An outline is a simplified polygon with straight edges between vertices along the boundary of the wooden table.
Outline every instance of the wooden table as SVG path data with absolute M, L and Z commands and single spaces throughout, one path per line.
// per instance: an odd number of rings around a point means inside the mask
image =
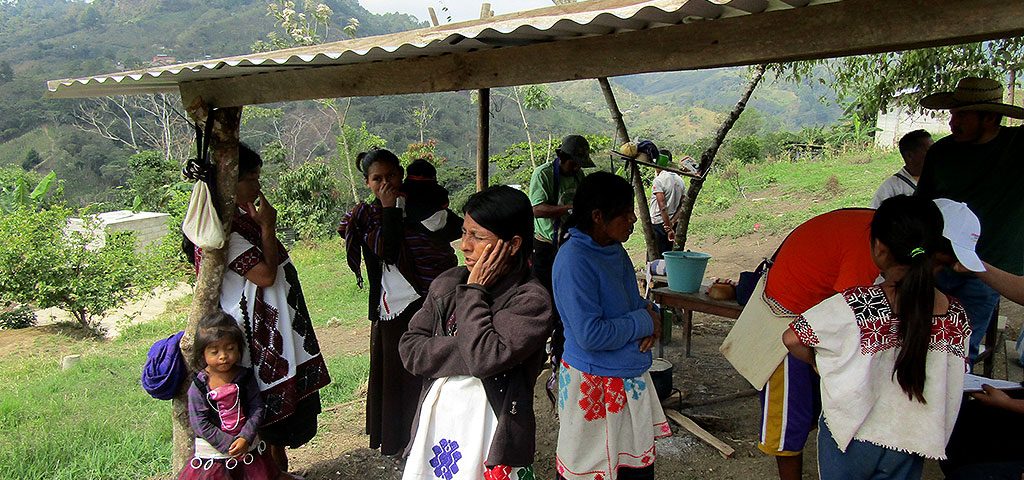
M 689 358 L 691 349 L 692 316 L 693 312 L 701 312 L 733 319 L 737 319 L 743 308 L 735 300 L 725 301 L 713 300 L 703 292 L 707 289 L 703 285 L 696 293 L 684 293 L 673 291 L 666 287 L 655 288 L 650 291 L 651 299 L 663 308 L 675 308 L 682 312 L 683 324 L 685 335 L 685 355 Z

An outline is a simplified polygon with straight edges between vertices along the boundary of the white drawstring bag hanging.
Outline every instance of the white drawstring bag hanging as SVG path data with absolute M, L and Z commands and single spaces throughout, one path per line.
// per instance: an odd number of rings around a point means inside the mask
M 226 235 L 215 205 L 213 195 L 207 182 L 212 182 L 214 177 L 214 169 L 209 157 L 210 140 L 212 136 L 213 118 L 214 109 L 210 109 L 204 129 L 195 124 L 197 154 L 195 158 L 189 159 L 182 171 L 184 177 L 196 181 L 191 194 L 188 207 L 182 225 L 182 232 L 192 243 L 203 250 L 218 249 L 223 248 L 226 242 Z
M 187 211 L 182 224 L 182 230 L 185 236 L 194 244 L 204 250 L 222 248 L 225 242 L 223 225 L 215 208 L 210 190 L 205 181 L 197 181 L 193 188 Z

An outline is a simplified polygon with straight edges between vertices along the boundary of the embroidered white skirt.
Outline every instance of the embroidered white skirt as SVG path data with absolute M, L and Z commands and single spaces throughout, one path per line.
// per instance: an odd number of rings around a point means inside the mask
M 556 456 L 556 466 L 559 474 L 569 480 L 602 478 L 608 480 L 616 480 L 618 468 L 643 468 L 653 464 L 655 457 L 655 439 L 671 436 L 671 431 L 648 373 L 632 378 L 608 377 L 587 374 L 573 368 L 563 360 L 558 376 L 558 407 L 560 423 Z

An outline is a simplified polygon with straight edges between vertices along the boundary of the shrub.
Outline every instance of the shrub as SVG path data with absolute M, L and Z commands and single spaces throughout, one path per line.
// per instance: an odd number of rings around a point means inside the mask
M 281 175 L 279 179 L 277 188 L 270 192 L 274 206 L 278 211 L 278 224 L 280 229 L 294 229 L 303 238 L 322 238 L 333 233 L 336 225 L 345 211 L 339 182 L 328 165 L 320 161 L 306 162 L 296 168 Z
M 732 141 L 730 150 L 732 158 L 745 164 L 755 163 L 761 160 L 764 156 L 763 149 L 763 143 L 760 137 L 752 135 L 737 138 Z
M 33 310 L 28 305 L 20 305 L 10 310 L 4 311 L 0 311 L 0 330 L 28 328 L 34 326 L 36 322 L 36 316 Z

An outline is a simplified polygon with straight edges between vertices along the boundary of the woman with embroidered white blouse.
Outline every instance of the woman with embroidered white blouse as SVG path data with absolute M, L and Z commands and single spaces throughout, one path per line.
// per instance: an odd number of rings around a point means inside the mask
M 942 237 L 943 219 L 934 202 L 916 197 L 898 196 L 882 202 L 871 223 L 871 252 L 885 279 L 881 284 L 851 288 L 818 304 L 793 321 L 782 338 L 792 354 L 816 366 L 821 376 L 822 414 L 819 424 L 818 443 L 819 476 L 824 480 L 843 479 L 920 479 L 925 458 L 942 459 L 960 406 L 970 328 L 962 305 L 935 289 L 933 273 L 935 255 L 952 250 Z

